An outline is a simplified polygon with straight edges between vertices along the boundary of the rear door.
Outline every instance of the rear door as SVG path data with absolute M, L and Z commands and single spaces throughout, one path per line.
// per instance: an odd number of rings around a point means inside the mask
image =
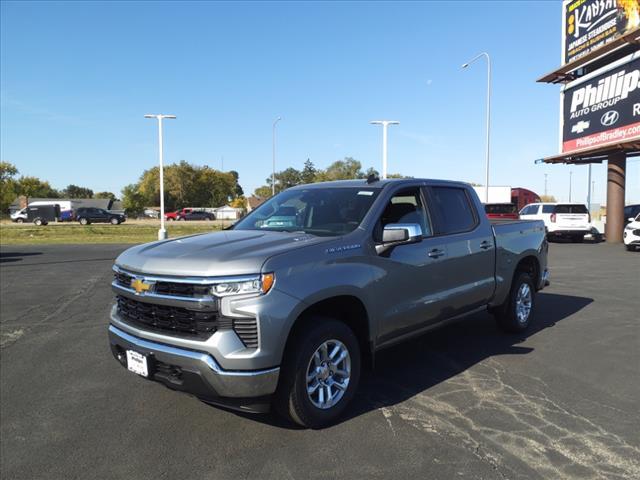
M 466 312 L 489 302 L 493 296 L 495 287 L 495 241 L 492 228 L 487 218 L 479 213 L 474 199 L 465 187 L 435 186 L 427 187 L 428 197 L 428 204 L 434 218 L 436 235 L 446 246 L 447 255 L 444 263 L 447 273 L 445 281 L 447 311 L 443 312 L 445 317 L 449 317 Z

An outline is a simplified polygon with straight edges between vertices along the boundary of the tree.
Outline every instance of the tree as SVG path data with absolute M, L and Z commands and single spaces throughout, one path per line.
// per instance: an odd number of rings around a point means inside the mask
M 61 192 L 63 196 L 70 198 L 93 198 L 94 193 L 90 188 L 80 187 L 76 185 L 70 184 Z
M 361 163 L 351 157 L 346 157 L 342 160 L 339 160 L 334 162 L 323 171 L 319 171 L 317 177 L 317 181 L 327 181 L 353 179 L 365 178 L 365 175 L 361 168 Z
M 254 191 L 254 195 L 259 198 L 264 199 L 271 197 L 272 191 L 270 186 L 266 186 L 257 187 Z
M 541 202 L 553 203 L 555 203 L 557 202 L 556 198 L 552 195 L 542 195 L 540 196 Z
M 316 181 L 317 171 L 313 163 L 308 159 L 304 162 L 304 167 L 300 175 L 301 179 L 301 183 L 306 184 L 313 183 Z
M 37 197 L 48 198 L 59 198 L 60 193 L 51 187 L 49 183 L 45 181 L 41 181 L 39 178 L 31 176 L 22 176 L 17 182 L 16 194 L 25 196 L 28 204 L 29 198 Z
M 5 213 L 9 206 L 18 195 L 17 190 L 17 184 L 14 178 L 18 173 L 18 170 L 15 166 L 8 162 L 0 162 L 0 212 Z
M 234 189 L 234 194 L 236 198 L 238 197 L 242 197 L 244 196 L 244 192 L 242 188 L 238 182 L 239 182 L 239 173 L 234 170 L 227 172 L 232 175 L 234 179 L 236 185 Z
M 94 195 L 94 198 L 99 199 L 106 199 L 117 200 L 117 198 L 115 194 L 111 192 L 105 191 L 103 192 L 99 192 Z
M 142 193 L 141 193 L 137 184 L 131 184 L 124 187 L 122 191 L 123 207 L 128 214 L 131 215 L 142 213 L 147 205 L 146 199 Z

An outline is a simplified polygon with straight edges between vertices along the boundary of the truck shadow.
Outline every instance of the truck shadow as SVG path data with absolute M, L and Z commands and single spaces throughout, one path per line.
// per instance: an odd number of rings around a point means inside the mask
M 523 334 L 506 334 L 498 329 L 492 316 L 487 313 L 480 313 L 377 353 L 374 370 L 363 373 L 358 391 L 354 400 L 340 420 L 342 422 L 380 408 L 400 403 L 462 373 L 471 367 L 493 357 L 504 355 L 527 355 L 535 349 L 518 345 L 530 337 L 575 314 L 594 301 L 590 298 L 540 292 L 537 297 L 537 311 L 531 328 Z M 298 428 L 271 414 L 251 416 L 250 418 L 283 428 Z
M 21 261 L 24 257 L 28 256 L 41 255 L 43 252 L 0 252 L 0 263 L 4 263 Z

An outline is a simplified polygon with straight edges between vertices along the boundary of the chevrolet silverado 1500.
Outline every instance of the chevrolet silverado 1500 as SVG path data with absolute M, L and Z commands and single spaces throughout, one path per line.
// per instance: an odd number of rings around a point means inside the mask
M 273 197 L 227 230 L 149 243 L 125 250 L 116 260 L 112 287 L 117 298 L 110 314 L 109 336 L 113 355 L 128 370 L 209 402 L 251 411 L 263 411 L 272 405 L 281 413 L 303 426 L 318 428 L 335 421 L 354 397 L 363 365 L 372 365 L 376 351 L 477 311 L 489 309 L 500 327 L 509 332 L 525 331 L 532 321 L 537 292 L 548 283 L 547 246 L 543 221 L 489 221 L 474 190 L 466 183 L 415 179 L 377 181 L 373 179 L 322 183 L 293 187 Z

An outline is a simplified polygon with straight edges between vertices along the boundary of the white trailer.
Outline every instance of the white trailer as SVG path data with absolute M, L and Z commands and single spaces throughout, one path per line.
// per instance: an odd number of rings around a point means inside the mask
M 473 186 L 474 189 L 483 203 L 511 203 L 511 186 L 489 186 L 489 195 L 488 202 L 486 202 L 486 188 L 483 186 Z

